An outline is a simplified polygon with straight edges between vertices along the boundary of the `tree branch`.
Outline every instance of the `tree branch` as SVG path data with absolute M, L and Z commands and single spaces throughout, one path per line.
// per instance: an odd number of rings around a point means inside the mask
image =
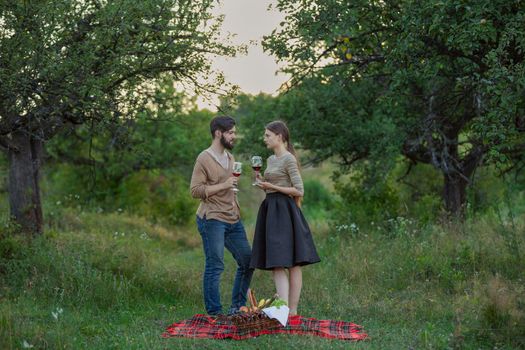
M 11 144 L 5 136 L 0 136 L 0 150 L 7 152 L 10 150 L 12 150 L 16 152 L 19 152 L 19 148 Z
M 461 51 L 453 48 L 449 48 L 447 45 L 432 38 L 427 36 L 426 36 L 421 39 L 425 44 L 433 47 L 437 50 L 439 54 L 455 58 L 465 58 L 475 63 L 479 66 L 482 71 L 486 71 L 488 67 L 486 65 L 482 60 L 483 55 L 478 56 L 468 55 Z
M 484 145 L 478 145 L 473 147 L 469 153 L 465 156 L 461 162 L 461 168 L 462 172 L 465 176 L 470 177 L 479 164 L 483 157 L 486 152 L 488 151 L 489 147 Z
M 345 154 L 339 154 L 342 160 L 338 163 L 348 168 L 356 162 L 360 160 L 364 159 L 368 156 L 368 152 L 360 152 L 355 154 L 351 157 Z
M 0 127 L 0 135 L 6 135 L 14 131 L 18 128 L 23 125 L 23 121 L 21 117 L 17 115 L 8 115 L 7 117 L 3 117 L 1 118 Z
M 170 72 L 174 73 L 179 72 L 181 65 L 177 65 L 173 66 L 157 66 L 141 67 L 126 74 L 122 76 L 109 85 L 105 90 L 108 91 L 112 91 L 116 87 L 123 83 L 125 81 L 137 76 L 148 73 Z
M 3 137 L 0 137 L 0 150 L 5 151 L 3 152 L 7 152 L 9 150 L 9 146 L 8 145 L 5 141 Z
M 430 150 L 426 147 L 421 144 L 421 138 L 417 138 L 416 140 L 411 139 L 407 139 L 404 143 L 401 150 L 402 154 L 415 163 L 419 162 L 427 164 L 432 164 L 431 154 Z
M 67 153 L 60 150 L 58 150 L 56 154 L 57 156 L 55 159 L 59 162 L 65 163 L 69 163 L 74 165 L 87 166 L 102 166 L 103 163 L 93 159 L 81 157 L 72 156 Z
M 393 28 L 385 27 L 381 27 L 360 34 L 354 37 L 342 37 L 337 39 L 333 44 L 329 46 L 320 54 L 315 58 L 313 62 L 299 71 L 299 77 L 292 76 L 289 80 L 282 84 L 283 86 L 287 86 L 287 90 L 289 90 L 296 86 L 312 71 L 316 69 L 321 69 L 349 64 L 357 64 L 358 66 L 362 66 L 372 62 L 380 61 L 384 61 L 384 57 L 380 55 L 375 55 L 369 56 L 360 60 L 354 59 L 344 61 L 340 63 L 320 67 L 316 67 L 317 63 L 325 56 L 337 47 L 345 38 L 351 41 L 354 41 L 363 37 L 381 32 L 394 30 Z
M 404 181 L 404 180 L 410 173 L 413 168 L 417 163 L 411 160 L 409 163 L 409 167 L 408 165 L 406 172 L 403 175 L 396 179 L 397 182 L 401 182 L 406 184 L 409 185 L 414 186 L 410 184 Z

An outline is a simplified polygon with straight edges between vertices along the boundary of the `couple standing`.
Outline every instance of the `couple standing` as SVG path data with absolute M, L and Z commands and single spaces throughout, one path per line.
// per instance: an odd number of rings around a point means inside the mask
M 237 312 L 246 302 L 246 295 L 255 268 L 272 271 L 277 292 L 288 304 L 292 315 L 296 314 L 302 286 L 302 275 L 301 266 L 320 261 L 314 245 L 309 227 L 299 207 L 299 203 L 305 193 L 294 149 L 291 143 L 288 129 L 283 122 L 275 121 L 265 127 L 264 142 L 275 154 L 268 158 L 264 180 L 258 183 L 259 187 L 266 192 L 266 197 L 259 208 L 252 250 L 249 245 L 241 219 L 237 196 L 233 190 L 237 183 L 237 178 L 232 175 L 234 157 L 227 151 L 233 149 L 236 136 L 235 120 L 227 116 L 214 117 L 210 124 L 210 129 L 213 141 L 209 148 L 200 153 L 196 161 L 191 180 L 191 195 L 201 201 L 197 214 L 197 226 L 202 239 L 205 256 L 205 269 L 203 281 L 203 289 L 206 312 L 211 315 L 222 314 L 222 307 L 220 297 L 220 277 L 224 269 L 224 247 L 230 251 L 238 265 L 232 292 L 232 303 L 228 315 Z

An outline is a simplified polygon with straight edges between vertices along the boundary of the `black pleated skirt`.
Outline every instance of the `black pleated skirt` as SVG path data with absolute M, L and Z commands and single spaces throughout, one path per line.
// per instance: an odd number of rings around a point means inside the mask
M 300 209 L 296 204 L 293 198 L 287 195 L 280 193 L 269 193 L 259 208 L 252 248 L 252 255 L 250 265 L 251 268 L 270 270 L 277 267 L 285 267 L 301 266 L 316 263 L 320 261 L 318 254 L 315 247 L 310 229 Z

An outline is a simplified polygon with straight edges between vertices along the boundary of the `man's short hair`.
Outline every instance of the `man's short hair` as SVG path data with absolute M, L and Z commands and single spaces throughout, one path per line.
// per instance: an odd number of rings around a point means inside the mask
M 210 123 L 210 131 L 213 139 L 215 136 L 215 131 L 220 130 L 218 131 L 225 132 L 226 132 L 232 129 L 235 125 L 236 124 L 234 119 L 230 116 L 218 116 L 214 118 L 213 118 Z

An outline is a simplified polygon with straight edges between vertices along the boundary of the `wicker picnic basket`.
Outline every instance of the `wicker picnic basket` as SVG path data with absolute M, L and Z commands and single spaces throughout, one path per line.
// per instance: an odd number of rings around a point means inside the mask
M 282 326 L 278 320 L 270 318 L 262 311 L 257 311 L 257 312 L 241 314 L 231 316 L 231 322 L 241 331 L 246 331 L 248 332 L 253 331 L 268 330 L 272 329 L 281 328 Z
M 248 299 L 252 307 L 248 312 L 242 312 L 234 315 L 224 316 L 221 317 L 221 321 L 235 325 L 239 331 L 246 332 L 275 329 L 283 327 L 279 321 L 268 317 L 260 308 L 252 308 L 257 305 L 258 305 L 257 300 L 253 291 L 254 290 L 248 289 Z M 269 304 L 275 297 L 268 302 Z

